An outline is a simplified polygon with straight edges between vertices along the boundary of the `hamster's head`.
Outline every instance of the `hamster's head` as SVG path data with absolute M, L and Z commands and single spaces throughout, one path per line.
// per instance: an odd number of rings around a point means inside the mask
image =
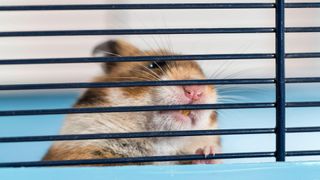
M 196 61 L 191 61 L 156 61 L 134 62 L 110 62 L 105 64 L 106 79 L 110 81 L 151 81 L 174 80 L 192 80 L 205 79 L 205 75 Z M 209 104 L 216 103 L 217 97 L 216 88 L 212 85 L 186 85 L 182 86 L 159 86 L 137 87 L 127 87 L 121 88 L 122 93 L 129 99 L 134 99 L 133 103 L 128 104 L 128 105 L 132 106 L 141 104 L 134 103 L 140 100 L 147 103 L 142 105 L 170 105 L 193 104 Z M 212 114 L 216 112 L 212 110 L 179 110 L 175 111 L 160 111 L 148 112 L 150 116 L 150 125 L 151 130 L 160 130 L 164 131 L 169 130 L 183 130 L 204 129 L 209 127 L 213 123 Z M 124 41 L 117 40 L 115 41 L 109 41 L 98 46 L 95 51 L 102 51 L 106 52 L 108 56 L 163 56 L 173 55 L 175 54 L 165 50 L 149 51 L 144 51 Z

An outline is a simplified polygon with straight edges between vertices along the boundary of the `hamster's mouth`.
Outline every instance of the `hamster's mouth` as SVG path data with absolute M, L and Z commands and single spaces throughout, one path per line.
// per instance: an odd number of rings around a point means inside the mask
M 178 112 L 185 116 L 189 116 L 191 114 L 191 110 L 181 110 Z

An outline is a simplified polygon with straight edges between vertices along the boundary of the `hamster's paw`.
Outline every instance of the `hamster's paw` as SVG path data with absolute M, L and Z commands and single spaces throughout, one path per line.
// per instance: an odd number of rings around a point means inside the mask
M 215 151 L 213 146 L 205 146 L 204 148 L 200 148 L 196 150 L 195 154 L 202 155 L 204 155 L 206 157 L 209 155 L 213 155 L 213 156 L 215 155 Z M 218 161 L 211 159 L 207 160 L 196 160 L 192 161 L 192 164 L 217 164 L 218 162 Z

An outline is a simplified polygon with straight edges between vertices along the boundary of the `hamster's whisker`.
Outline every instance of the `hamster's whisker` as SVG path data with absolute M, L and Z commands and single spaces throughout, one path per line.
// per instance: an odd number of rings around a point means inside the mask
M 165 130 L 166 129 L 165 126 L 166 125 L 168 120 L 166 119 L 160 122 L 159 130 L 162 131 L 160 130 Z
M 168 71 L 171 73 L 172 73 L 170 66 L 168 63 L 165 63 L 165 67 L 166 66 Z M 166 72 L 164 75 L 169 76 L 169 73 Z M 174 61 L 173 62 L 174 64 Z M 171 64 L 171 63 L 170 62 L 170 64 Z
M 153 46 L 148 42 L 144 36 L 139 36 L 139 39 L 142 40 L 145 45 L 153 51 L 156 52 L 156 51 L 160 52 L 163 55 L 167 55 L 162 52 L 164 52 L 160 45 L 155 38 L 156 37 L 159 37 L 157 36 L 153 35 L 149 35 L 150 36 L 154 44 L 157 48 L 159 48 L 160 49 L 156 50 L 154 46 Z M 111 23 L 109 22 L 111 26 L 116 27 L 123 27 L 125 24 L 125 28 L 128 29 L 134 30 L 135 29 L 122 19 L 117 16 L 115 16 L 116 22 Z M 168 50 L 169 50 L 174 53 L 172 43 L 170 38 L 168 34 L 167 36 L 170 41 L 171 45 L 172 46 L 168 46 Z M 146 23 L 145 25 L 142 21 L 140 21 L 136 23 L 140 23 L 143 27 L 146 27 Z M 167 27 L 167 25 L 165 21 L 164 22 L 166 27 Z M 159 36 L 160 40 L 161 38 L 161 36 Z M 162 15 L 162 19 L 164 20 L 163 17 Z M 110 54 L 113 55 L 117 55 L 115 54 Z M 167 43 L 166 43 L 167 45 L 169 44 Z
M 159 64 L 157 62 L 156 64 L 162 72 L 165 76 L 166 74 L 166 73 L 161 66 L 157 65 Z
M 148 68 L 143 65 L 139 64 L 134 64 L 133 66 L 137 65 L 138 66 L 143 68 L 143 70 L 139 70 L 139 72 L 137 69 L 133 69 L 133 71 L 147 74 L 148 75 L 153 78 L 158 79 L 160 78 L 157 74 Z
M 219 93 L 226 93 L 237 92 L 250 93 L 254 92 L 256 93 L 260 93 L 265 90 L 263 87 L 250 86 L 240 85 L 236 86 L 238 85 L 228 86 L 222 86 L 218 85 L 220 86 L 216 86 Z
M 217 100 L 219 104 L 220 103 L 232 102 L 239 101 L 245 101 L 250 100 L 249 98 L 242 96 L 233 96 L 221 95 L 223 96 L 218 96 Z
M 171 70 L 175 69 L 179 68 L 178 67 L 176 63 L 176 61 L 172 61 L 174 62 L 168 64 L 167 66 L 169 71 L 170 71 L 171 74 L 173 74 L 175 73 Z
M 170 34 L 168 34 L 166 35 L 166 39 L 165 43 L 166 41 L 165 45 L 166 44 L 168 49 L 171 53 L 174 52 L 173 46 L 172 43 L 170 36 Z M 164 14 L 161 14 L 162 22 L 163 20 L 164 26 L 165 28 L 169 28 L 168 23 L 167 25 L 166 17 L 165 19 Z
M 141 74 L 139 75 L 146 76 L 148 77 L 146 78 L 149 78 L 151 80 L 160 80 L 160 78 L 151 73 L 147 71 L 139 70 L 134 70 L 134 72 L 137 72 Z
M 136 77 L 130 77 L 120 76 L 122 77 L 118 76 L 120 77 L 110 77 L 108 78 L 117 79 L 121 79 L 121 78 L 125 79 L 129 79 L 142 80 L 149 81 L 154 79 L 149 78 L 151 79 L 148 78 Z
M 146 70 L 146 73 L 150 73 L 148 74 L 153 75 L 153 77 L 159 80 L 162 78 L 152 70 L 140 64 L 137 64 Z
M 247 71 L 251 69 L 249 68 L 245 69 L 242 70 L 238 71 L 237 71 L 226 76 L 221 78 L 222 79 L 228 79 L 232 78 L 237 77 L 241 74 L 244 74 L 245 72 L 249 72 Z
M 219 75 L 222 75 L 220 74 L 224 72 L 228 69 L 227 68 L 231 67 L 229 66 L 235 62 L 232 61 L 227 61 L 225 62 L 217 68 L 217 70 L 212 73 L 209 77 L 211 79 L 215 79 L 219 77 Z
M 166 49 L 171 52 L 174 52 L 172 48 L 172 44 L 169 44 L 169 35 L 171 34 L 167 34 L 162 37 L 164 38 L 161 38 L 163 42 L 164 46 L 166 46 Z M 165 28 L 169 28 L 167 24 L 163 15 L 164 14 L 161 14 L 161 18 Z
M 218 110 L 218 115 L 220 120 L 224 118 L 224 119 L 228 119 L 227 118 L 225 114 L 225 113 L 227 113 L 222 110 L 220 110 L 219 112 Z
M 139 72 L 145 73 L 150 76 L 158 80 L 161 80 L 161 77 L 153 71 L 145 67 L 143 68 L 148 71 L 141 71 Z
M 117 28 L 120 27 L 122 27 L 126 29 L 134 30 L 135 29 L 126 22 L 118 16 L 114 16 L 113 19 L 114 17 L 117 23 L 113 22 L 114 23 L 107 22 L 111 24 L 111 26 L 113 26 Z M 143 41 L 146 46 L 154 51 L 155 51 L 155 48 L 149 43 L 148 42 L 146 39 L 147 38 L 143 38 L 146 36 L 139 36 L 139 39 Z M 145 26 L 145 24 L 141 24 L 141 23 L 139 24 Z
M 146 38 L 140 37 L 142 41 L 143 41 L 146 46 L 147 44 L 147 48 L 148 46 L 151 50 L 152 51 L 156 52 L 156 50 L 149 42 L 144 39 Z M 144 52 L 145 55 L 153 55 L 151 53 L 147 51 L 148 52 Z
M 159 44 L 157 42 L 155 38 L 155 35 L 151 35 L 153 34 L 149 35 L 149 38 L 150 36 L 153 41 L 153 43 L 160 51 L 161 48 Z M 135 23 L 140 23 L 140 25 L 144 26 L 142 27 L 147 27 L 145 23 L 143 23 L 141 19 L 138 19 L 138 22 Z M 151 47 L 150 45 L 151 49 L 154 49 Z M 140 35 L 139 37 L 141 37 Z
M 154 43 L 158 50 L 158 53 L 159 51 L 161 55 L 164 55 L 163 51 L 160 44 L 158 42 L 155 38 L 154 35 L 151 35 L 151 37 Z M 160 36 L 159 35 L 159 37 L 160 37 Z

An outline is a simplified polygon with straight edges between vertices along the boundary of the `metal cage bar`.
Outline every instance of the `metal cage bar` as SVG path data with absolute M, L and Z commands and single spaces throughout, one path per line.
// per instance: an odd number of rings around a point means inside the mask
M 90 36 L 113 35 L 153 35 L 158 34 L 156 35 L 167 34 L 217 34 L 252 33 L 274 33 L 276 28 L 270 27 L 255 27 L 253 28 L 178 28 L 156 29 L 116 29 L 112 30 L 108 29 L 83 30 L 67 30 L 45 31 L 18 31 L 0 32 L 0 37 L 31 37 L 52 36 Z M 289 33 L 295 33 L 316 32 L 320 32 L 320 27 L 288 27 L 283 30 Z
M 261 27 L 255 28 L 178 28 L 156 29 L 111 29 L 107 29 L 85 30 L 69 30 L 47 31 L 20 31 L 0 32 L 0 37 L 28 37 L 33 36 L 31 37 L 46 36 L 90 36 L 95 35 L 93 36 L 108 35 L 139 35 L 162 34 L 209 34 L 232 33 L 272 33 L 276 30 L 274 28 L 266 27 L 267 28 Z
M 163 4 L 97 4 L 75 5 L 43 5 L 21 6 L 0 6 L 0 11 L 35 11 L 68 10 L 125 10 L 158 9 L 249 9 L 254 8 L 252 9 L 263 8 L 275 8 L 275 3 L 173 3 L 167 4 L 161 3 Z M 316 8 L 320 7 L 320 3 L 314 3 L 309 2 L 305 3 L 286 3 L 285 6 L 287 8 Z
M 204 79 L 192 80 L 177 80 L 155 81 L 137 81 L 131 82 L 133 81 L 111 82 L 103 82 L 93 83 L 89 82 L 83 83 L 61 83 L 39 84 L 22 84 L 4 85 L 0 85 L 0 90 L 24 90 L 55 89 L 59 89 L 82 88 L 94 88 L 117 87 L 128 87 L 151 86 L 163 86 L 186 85 L 209 85 L 213 84 L 217 85 L 238 84 L 271 84 L 275 82 L 273 78 L 263 78 L 259 79 L 208 79 L 202 80 Z M 304 81 L 300 77 L 297 81 Z M 316 81 L 319 79 L 313 78 L 312 81 Z M 294 79 L 290 80 L 294 82 Z M 307 78 L 302 78 L 305 79 Z
M 220 135 L 237 135 L 260 134 L 275 134 L 275 128 L 252 128 L 250 129 L 228 129 L 206 130 L 179 131 L 165 131 L 145 132 L 123 133 L 113 133 L 91 134 L 79 134 L 57 135 L 35 136 L 8 137 L 4 137 L 0 138 L 0 143 L 7 143 L 28 142 L 51 141 L 66 141 L 98 139 L 108 139 L 131 138 L 139 138 L 162 137 L 169 137 L 192 136 L 197 136 Z M 316 127 L 294 127 L 286 128 L 286 133 L 297 133 L 316 132 L 320 132 L 320 126 Z
M 276 161 L 285 161 L 285 106 L 286 102 L 285 97 L 285 7 L 284 0 L 277 0 L 276 3 Z
M 83 108 L 72 108 L 50 109 L 42 109 L 20 110 L 10 110 L 0 111 L 0 116 L 18 116 L 39 115 L 43 115 L 66 114 L 70 114 L 93 113 L 100 113 L 123 112 L 132 112 L 153 111 L 157 111 L 180 110 L 194 110 L 217 109 L 245 109 L 268 108 L 272 108 L 276 107 L 276 103 L 272 102 L 266 102 L 262 103 L 240 103 L 208 104 L 186 105 L 174 105 L 166 106 L 168 105 L 148 106 L 129 106 L 107 107 Z M 320 107 L 320 101 L 315 101 L 313 102 L 287 102 L 284 107 L 296 108 L 297 107 Z
M 47 31 L 22 31 L 0 32 L 0 37 L 4 38 L 9 37 L 61 36 L 118 35 L 174 34 L 209 34 L 232 33 L 275 33 L 276 47 L 275 53 L 248 54 L 214 54 L 192 55 L 166 56 L 120 57 L 107 57 L 91 58 L 87 57 L 75 58 L 18 59 L 6 59 L 0 60 L 0 65 L 39 64 L 66 63 L 122 62 L 137 61 L 156 61 L 199 60 L 231 60 L 254 59 L 276 59 L 276 78 L 250 79 L 219 79 L 168 81 L 114 82 L 92 83 L 57 83 L 35 84 L 16 84 L 0 85 L 0 90 L 20 90 L 45 89 L 119 87 L 140 86 L 163 86 L 197 84 L 276 84 L 276 102 L 246 103 L 212 104 L 157 106 L 100 107 L 92 108 L 39 109 L 27 110 L 12 110 L 0 111 L 0 116 L 16 116 L 62 114 L 87 113 L 130 112 L 165 110 L 221 109 L 269 108 L 276 108 L 276 128 L 228 129 L 188 131 L 171 131 L 149 132 L 121 133 L 95 134 L 81 134 L 42 136 L 0 137 L 0 143 L 47 141 L 103 139 L 132 138 L 166 137 L 181 136 L 227 135 L 262 134 L 276 134 L 276 152 L 223 153 L 206 157 L 199 155 L 167 156 L 138 157 L 63 161 L 45 161 L 0 163 L 0 167 L 28 167 L 53 166 L 103 164 L 162 161 L 170 161 L 208 159 L 242 158 L 275 157 L 277 161 L 285 161 L 285 156 L 301 156 L 320 155 L 320 151 L 285 151 L 285 133 L 294 133 L 320 132 L 320 127 L 295 127 L 285 128 L 285 107 L 291 108 L 302 107 L 320 107 L 320 102 L 285 102 L 285 89 L 286 83 L 320 83 L 320 77 L 290 78 L 285 78 L 285 58 L 291 59 L 300 58 L 320 58 L 320 52 L 285 53 L 285 33 L 295 33 L 320 32 L 320 27 L 285 27 L 284 20 L 285 8 L 320 8 L 320 3 L 286 3 L 282 0 L 276 0 L 276 3 L 198 3 L 144 4 L 99 4 L 77 5 L 49 5 L 17 6 L 0 6 L 0 11 L 35 11 L 68 10 L 125 10 L 154 9 L 242 9 L 265 8 L 275 9 L 276 19 L 276 27 L 236 28 L 181 28 L 159 29 L 120 29 L 112 30 L 108 29 L 94 30 L 69 30 Z
M 0 60 L 0 65 L 7 65 L 30 64 L 42 64 L 63 63 L 86 63 L 109 62 L 120 62 L 143 61 L 150 61 L 154 60 L 159 61 L 166 61 L 193 60 L 195 59 L 200 60 L 214 60 L 243 59 L 271 59 L 275 57 L 275 54 L 266 53 L 261 54 L 207 54 L 189 55 L 185 55 L 163 56 L 148 56 L 114 57 L 95 57 L 73 58 L 58 58 L 24 59 L 22 59 Z M 302 56 L 308 56 L 306 55 L 299 55 Z M 316 53 L 315 56 L 319 56 Z M 320 52 L 319 55 L 320 58 Z
M 51 109 L 44 109 L 22 110 L 12 110 L 0 111 L 0 116 L 16 116 L 37 115 L 43 115 L 64 114 L 68 114 L 91 113 L 99 113 L 122 112 L 130 112 L 153 111 L 157 111 L 180 110 L 194 110 L 217 109 L 233 109 L 266 108 L 272 108 L 276 105 L 272 102 L 268 102 L 266 103 L 239 103 L 217 104 L 203 104 L 181 105 L 173 105 L 167 106 L 169 105 L 146 106 L 124 106 L 106 107 L 84 108 L 73 108 Z
M 0 163 L 0 168 L 11 167 L 15 168 L 18 167 L 40 167 L 57 166 L 80 165 L 89 165 L 108 164 L 131 163 L 153 162 L 172 161 L 188 161 L 192 160 L 215 159 L 225 159 L 248 158 L 253 158 L 272 157 L 276 156 L 274 152 L 247 152 L 243 153 L 223 153 L 214 155 L 209 155 L 205 157 L 202 155 L 189 155 L 167 156 L 157 156 L 139 157 L 119 158 L 97 159 L 72 160 L 56 161 L 40 161 L 20 162 Z M 303 156 L 320 155 L 320 151 L 289 151 L 285 153 L 288 156 Z
M 94 83 L 90 82 L 80 83 L 56 83 L 34 84 L 16 84 L 0 85 L 0 90 L 32 90 L 55 89 L 65 89 L 88 88 L 95 88 L 128 87 L 153 86 L 164 86 L 187 85 L 209 85 L 213 84 L 218 85 L 232 85 L 255 84 L 275 84 L 275 78 L 258 78 L 256 79 L 208 79 L 202 80 L 204 79 L 194 80 L 183 80 L 149 81 L 137 81 L 131 82 L 133 81 L 113 82 L 100 82 Z M 305 78 L 285 78 L 286 83 L 320 83 L 320 77 L 307 77 Z
M 196 136 L 219 135 L 230 135 L 253 134 L 264 134 L 275 133 L 274 128 L 253 128 L 251 129 L 229 129 L 207 130 L 203 130 L 181 131 L 165 131 L 145 132 L 123 133 L 115 133 L 93 134 L 82 134 L 62 135 L 40 136 L 35 136 L 13 137 L 6 137 L 0 138 L 0 143 L 17 142 L 24 142 L 47 141 L 57 141 L 76 140 L 99 139 L 108 139 L 131 138 L 139 138 L 162 137 L 168 137 L 191 136 Z M 319 128 L 314 127 L 310 130 L 316 131 Z M 300 132 L 301 130 L 299 129 L 293 132 Z M 305 131 L 310 129 L 306 128 L 302 130 Z
M 56 166 L 79 165 L 89 165 L 108 164 L 131 163 L 155 162 L 172 161 L 188 161 L 192 160 L 211 159 L 218 159 L 251 158 L 274 157 L 274 152 L 247 152 L 245 153 L 226 153 L 213 155 L 209 155 L 205 157 L 202 155 L 187 155 L 165 156 L 155 156 L 137 157 L 119 158 L 97 159 L 75 160 L 52 161 L 42 161 L 22 162 L 0 163 L 0 168 L 3 167 L 35 167 Z M 302 152 L 294 152 L 299 156 Z
M 238 60 L 261 59 L 271 59 L 275 58 L 275 54 L 269 53 L 261 53 L 257 54 L 209 54 L 187 55 L 161 56 L 143 56 L 121 57 L 93 57 L 71 58 L 52 58 L 30 59 L 4 59 L 0 60 L 0 65 L 10 65 L 45 64 L 68 63 L 88 63 L 109 62 L 120 62 L 143 61 L 150 61 L 154 60 L 159 61 L 168 61 L 191 60 L 195 60 L 193 59 L 202 60 Z M 320 58 L 320 52 L 310 52 L 308 53 L 287 53 L 285 57 L 290 59 L 302 58 Z

